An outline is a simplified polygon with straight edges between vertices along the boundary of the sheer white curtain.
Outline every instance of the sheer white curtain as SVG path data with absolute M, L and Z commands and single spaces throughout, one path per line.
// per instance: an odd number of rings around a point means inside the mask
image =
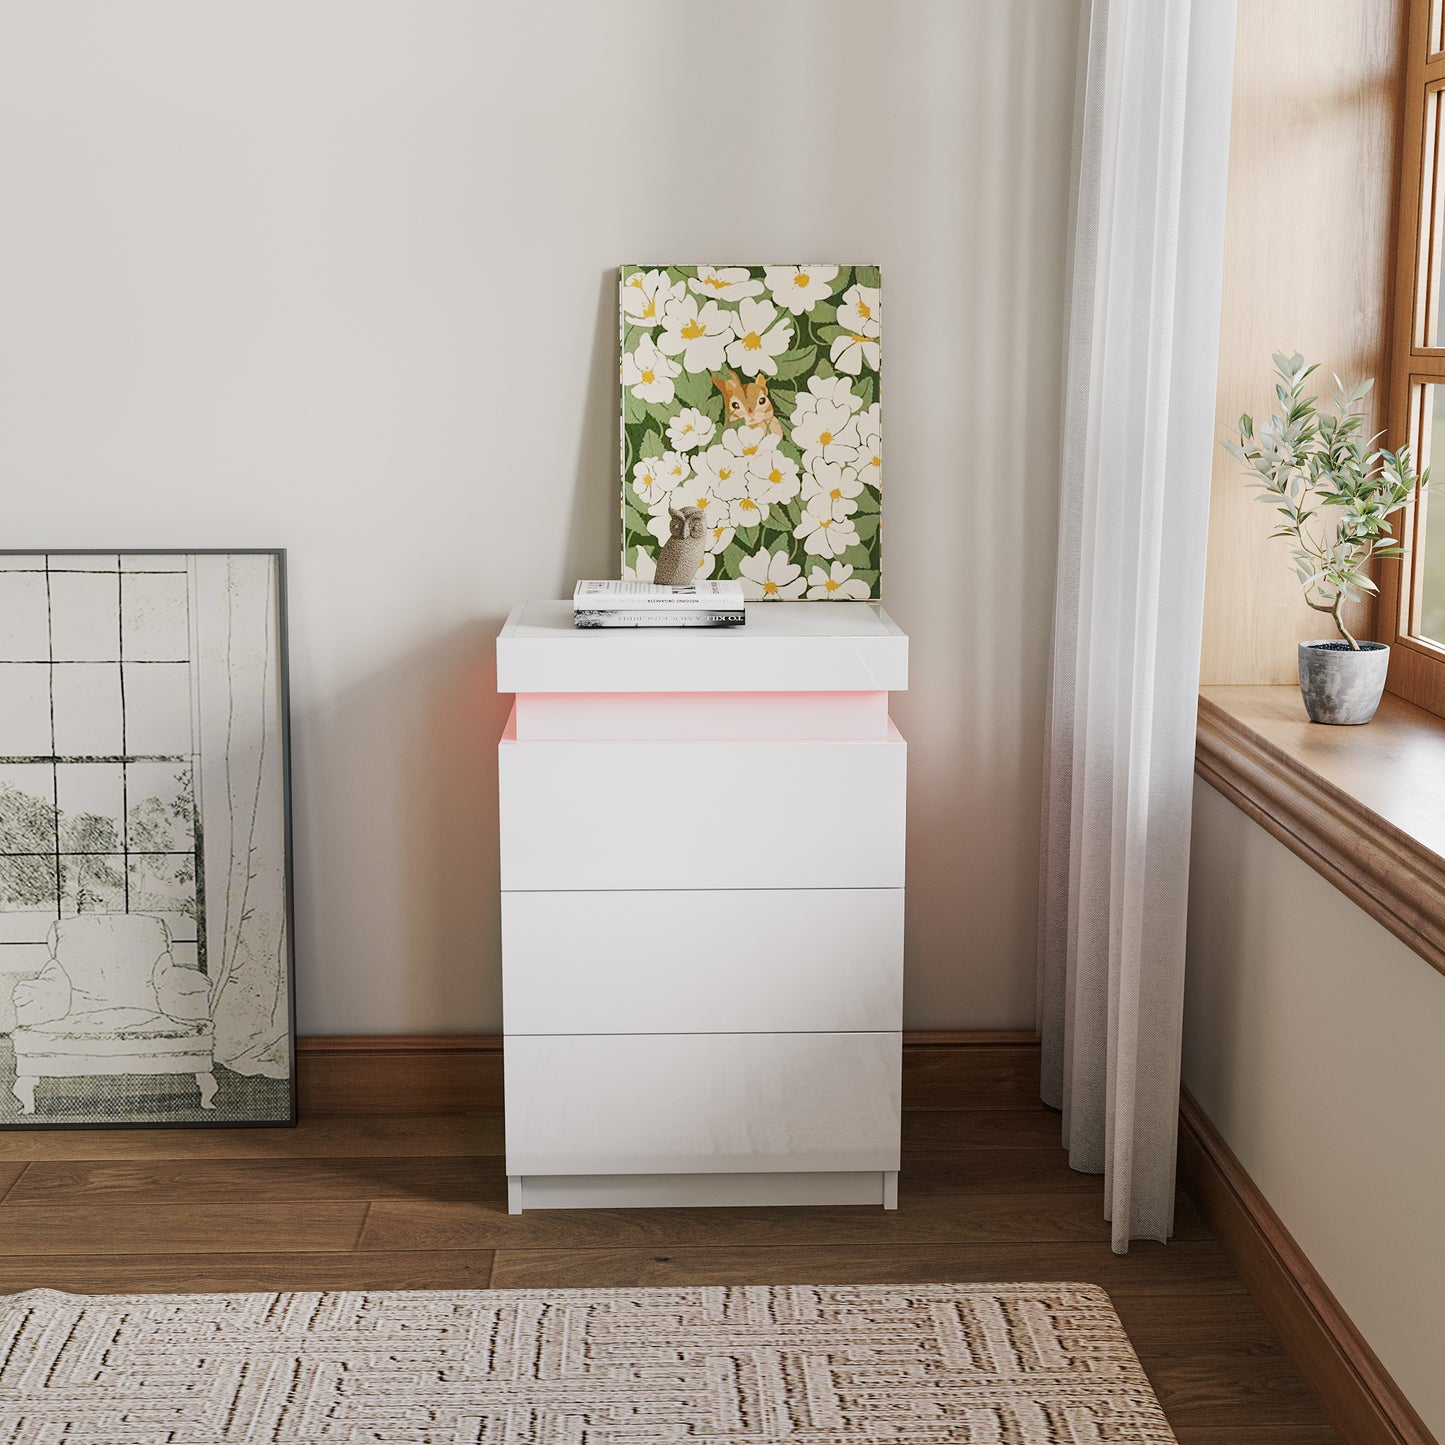
M 1044 1045 L 1043 1098 L 1063 1111 L 1064 1141 L 1075 1169 L 1104 1174 L 1115 1251 L 1124 1252 L 1132 1238 L 1166 1239 L 1172 1230 L 1191 790 L 1218 342 L 1235 0 L 1092 0 L 1082 20 L 1076 117 L 1062 456 L 1062 504 L 1046 761 L 1040 896 L 1039 1023 Z

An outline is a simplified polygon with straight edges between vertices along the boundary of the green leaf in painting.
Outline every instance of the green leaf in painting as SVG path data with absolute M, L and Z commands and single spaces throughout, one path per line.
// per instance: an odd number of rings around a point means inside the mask
M 625 423 L 635 423 L 643 421 L 647 416 L 646 404 L 630 390 L 623 393 L 623 411 Z
M 664 429 L 673 418 L 679 408 L 673 405 L 651 402 L 645 402 L 645 409 L 648 416 L 660 423 Z
M 661 436 L 658 431 L 649 428 L 643 436 L 639 448 L 639 456 L 644 459 L 661 456 L 666 449 Z
M 878 512 L 869 514 L 855 514 L 852 519 L 858 536 L 865 541 L 871 539 L 875 534 L 878 528 L 880 519 Z
M 689 373 L 684 371 L 675 378 L 674 384 L 678 400 L 684 405 L 701 408 L 706 401 L 718 394 L 708 373 Z
M 783 380 L 793 379 L 809 372 L 816 358 L 817 350 L 816 346 L 807 346 L 800 349 L 782 352 L 776 359 L 777 365 L 776 377 Z

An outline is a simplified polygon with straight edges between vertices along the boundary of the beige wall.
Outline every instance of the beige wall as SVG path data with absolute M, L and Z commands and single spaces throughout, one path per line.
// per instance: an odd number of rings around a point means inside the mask
M 1445 1440 L 1445 1377 L 1439 1368 L 1445 1333 L 1445 979 L 1208 785 L 1196 782 L 1183 1079 L 1433 1432 Z
M 1319 363 L 1322 387 L 1335 372 L 1352 385 L 1365 376 L 1377 377 L 1376 427 L 1382 424 L 1387 358 L 1404 0 L 1239 0 L 1227 213 L 1225 270 L 1216 415 L 1231 428 L 1245 411 L 1258 421 L 1271 414 L 1273 352 L 1298 350 Z M 1296 642 L 1334 634 L 1332 620 L 1303 604 L 1285 542 L 1269 539 L 1276 515 L 1253 498 L 1240 467 L 1221 449 L 1216 452 L 1212 489 L 1201 678 L 1208 683 L 1286 683 L 1297 677 Z M 1351 626 L 1371 627 L 1369 609 L 1360 603 L 1350 615 Z
M 563 594 L 578 575 L 616 575 L 616 370 L 611 267 L 624 260 L 841 258 L 882 263 L 887 307 L 886 598 L 914 642 L 914 689 L 895 710 L 912 746 L 908 1017 L 912 1026 L 1023 1025 L 1032 1021 L 1038 788 L 1056 508 L 1056 408 L 1076 13 L 1074 0 L 678 4 L 665 0 L 500 5 L 467 0 L 78 4 L 9 0 L 0 11 L 0 545 L 285 545 L 291 550 L 300 1028 L 311 1032 L 492 1030 L 500 1023 L 493 746 L 506 708 L 493 694 L 492 637 L 514 599 Z

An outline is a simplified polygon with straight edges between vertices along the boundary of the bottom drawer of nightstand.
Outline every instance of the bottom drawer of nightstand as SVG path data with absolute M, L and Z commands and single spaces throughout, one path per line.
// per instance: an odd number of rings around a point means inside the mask
M 509 1036 L 505 1039 L 506 1147 L 508 1175 L 897 1170 L 899 1157 L 901 1033 L 851 1033 Z

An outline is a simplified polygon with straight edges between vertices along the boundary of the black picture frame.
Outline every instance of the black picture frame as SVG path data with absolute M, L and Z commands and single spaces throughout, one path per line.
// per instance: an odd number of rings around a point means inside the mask
M 279 784 L 279 898 L 276 910 L 282 939 L 278 977 L 284 981 L 284 1080 L 267 1077 L 265 1083 L 284 1087 L 266 1089 L 265 1107 L 252 1116 L 245 1112 L 244 1099 L 233 1100 L 231 1109 L 175 1107 L 175 1117 L 132 1117 L 99 1118 L 94 1111 L 70 1119 L 54 1109 L 45 1118 L 0 1114 L 0 1130 L 19 1132 L 30 1130 L 209 1128 L 293 1128 L 299 1119 L 296 1064 L 295 899 L 287 557 L 286 548 L 185 548 L 138 545 L 100 548 L 0 547 L 0 576 L 20 570 L 5 565 L 8 558 L 43 558 L 47 575 L 53 559 L 114 558 L 119 577 L 141 573 L 144 569 L 125 570 L 122 558 L 210 559 L 261 558 L 270 560 L 269 598 L 274 627 L 275 701 L 279 748 L 276 776 Z M 196 894 L 203 897 L 205 868 L 199 840 L 203 823 L 193 793 Z M 20 1102 L 12 1088 L 18 1077 L 0 1074 L 0 1108 Z M 207 977 L 200 941 L 205 915 L 199 902 L 196 907 L 198 972 Z M 124 642 L 115 663 L 120 677 L 122 720 L 125 716 Z M 8 1074 L 16 1054 L 7 1034 L 0 1037 L 7 1046 L 0 1061 Z M 55 747 L 53 680 L 50 765 L 58 767 L 62 760 Z M 57 793 L 53 804 L 58 865 L 61 818 Z M 117 590 L 117 620 L 123 637 L 125 624 L 120 581 Z M 0 659 L 0 716 L 6 707 L 4 680 L 5 659 Z M 256 791 L 259 798 L 265 780 L 264 764 L 258 761 Z M 126 912 L 129 913 L 130 854 L 126 852 Z M 216 1104 L 224 1102 L 224 1089 L 220 1083 L 211 1091 Z M 0 747 L 0 768 L 17 760 Z M 156 1069 L 148 1069 L 137 1077 L 171 1077 Z M 193 767 L 200 768 L 204 754 L 197 742 Z M 61 884 L 57 880 L 57 918 L 62 916 Z M 54 675 L 53 628 L 50 654 L 45 660 Z M 123 752 L 118 759 L 125 774 L 131 759 Z M 0 969 L 0 990 L 7 990 L 7 972 Z M 84 569 L 56 568 L 55 572 L 76 572 Z M 202 1084 L 199 1095 L 204 1102 L 207 1089 Z M 188 627 L 195 624 L 188 612 Z

